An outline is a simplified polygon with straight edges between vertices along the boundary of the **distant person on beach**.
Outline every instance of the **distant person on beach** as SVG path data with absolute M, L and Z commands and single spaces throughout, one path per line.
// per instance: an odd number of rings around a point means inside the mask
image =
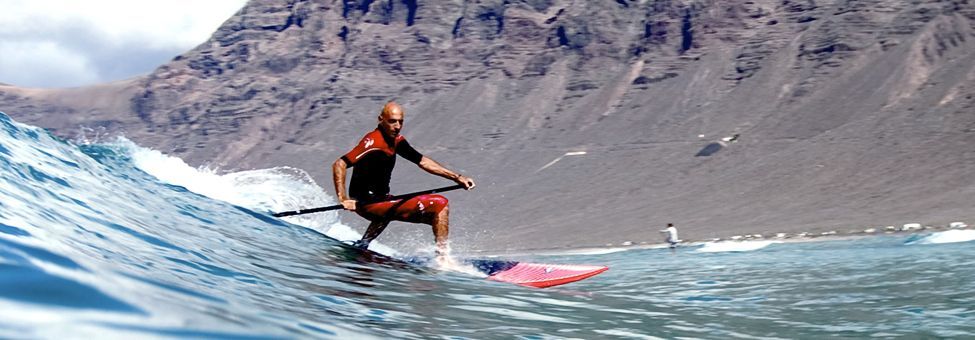
M 680 241 L 678 237 L 678 233 L 676 228 L 672 223 L 668 223 L 666 228 L 659 231 L 665 234 L 666 240 L 668 242 L 671 249 L 675 249 Z
M 470 178 L 448 169 L 432 159 L 423 155 L 413 148 L 400 133 L 403 126 L 405 113 L 400 105 L 390 101 L 384 105 L 378 117 L 378 127 L 364 136 L 354 148 L 333 163 L 333 180 L 337 197 L 344 209 L 355 212 L 371 222 L 361 239 L 355 242 L 353 246 L 364 249 L 383 232 L 392 220 L 432 225 L 436 245 L 437 261 L 446 260 L 448 249 L 449 214 L 448 201 L 443 195 L 430 194 L 395 200 L 391 200 L 389 184 L 397 155 L 417 165 L 426 172 L 452 180 L 469 190 L 475 187 L 474 181 Z M 354 167 L 348 194 L 345 188 L 346 168 Z

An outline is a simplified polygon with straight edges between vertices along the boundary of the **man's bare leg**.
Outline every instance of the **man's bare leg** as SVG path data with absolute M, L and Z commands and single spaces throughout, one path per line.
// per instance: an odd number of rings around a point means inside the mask
M 383 232 L 390 222 L 391 221 L 372 221 L 365 232 L 360 240 L 355 242 L 353 245 L 354 246 L 361 249 L 367 249 L 370 243 L 376 238 Z
M 431 224 L 436 244 L 436 249 L 437 261 L 441 263 L 446 263 L 444 262 L 449 256 L 448 240 L 449 228 L 449 207 L 446 207 L 438 213 L 431 222 Z

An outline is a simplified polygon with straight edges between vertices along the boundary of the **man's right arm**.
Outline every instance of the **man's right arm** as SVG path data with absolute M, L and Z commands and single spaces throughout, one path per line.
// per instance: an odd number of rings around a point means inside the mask
M 339 158 L 334 162 L 332 167 L 333 173 L 333 181 L 338 201 L 342 204 L 344 209 L 351 211 L 355 211 L 356 207 L 356 201 L 348 197 L 346 193 L 345 185 L 346 170 L 349 166 L 343 158 Z

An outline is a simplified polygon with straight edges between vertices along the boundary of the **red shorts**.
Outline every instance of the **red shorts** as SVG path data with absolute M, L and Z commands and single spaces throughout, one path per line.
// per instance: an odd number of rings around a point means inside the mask
M 444 196 L 435 194 L 428 194 L 414 197 L 404 200 L 381 201 L 364 205 L 357 207 L 356 212 L 361 216 L 371 221 L 389 221 L 393 220 L 410 222 L 415 223 L 428 223 L 432 221 L 435 216 L 448 207 L 448 201 Z

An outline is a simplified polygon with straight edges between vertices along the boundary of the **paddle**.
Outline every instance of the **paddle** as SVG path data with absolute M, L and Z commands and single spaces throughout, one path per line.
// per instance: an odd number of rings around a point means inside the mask
M 340 204 L 336 205 L 306 209 L 302 209 L 291 211 L 273 213 L 272 216 L 277 217 L 283 217 L 297 215 L 320 212 L 342 209 L 344 207 Z M 409 198 L 416 196 L 450 191 L 458 189 L 464 189 L 463 185 L 458 184 L 454 185 L 422 191 L 393 196 L 387 200 L 393 200 Z

